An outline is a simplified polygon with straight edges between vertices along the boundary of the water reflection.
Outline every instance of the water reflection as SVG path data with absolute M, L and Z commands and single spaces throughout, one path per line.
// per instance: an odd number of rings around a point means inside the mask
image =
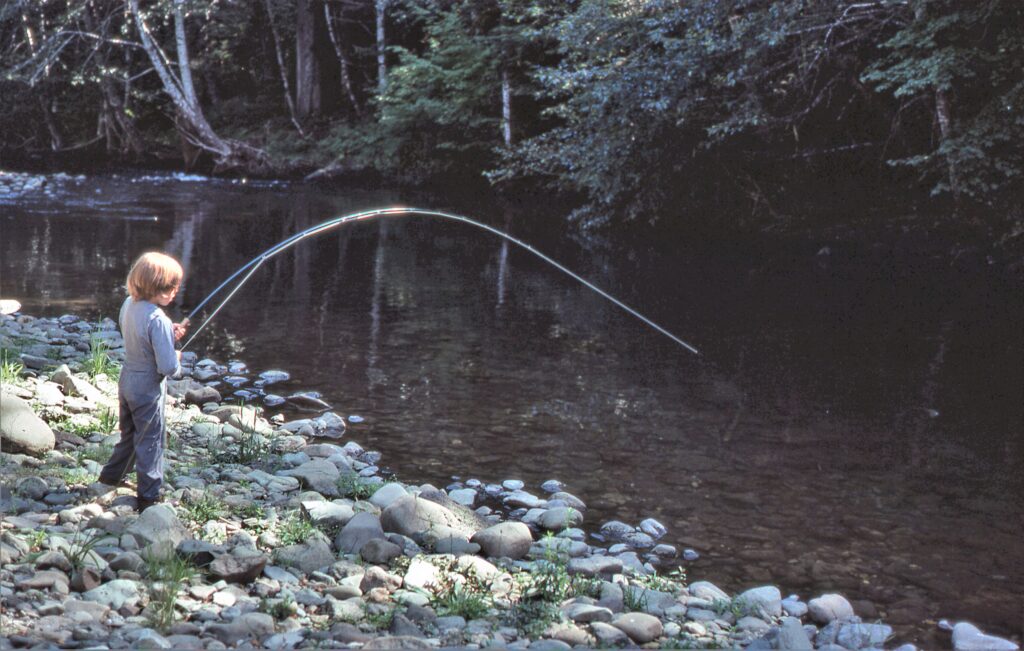
M 555 476 L 589 504 L 588 523 L 656 517 L 669 527 L 669 542 L 704 554 L 689 573 L 737 591 L 767 581 L 807 597 L 838 589 L 900 628 L 906 638 L 931 641 L 927 617 L 967 617 L 1003 634 L 1019 634 L 1024 570 L 1022 487 L 1022 309 L 1015 289 L 987 276 L 962 276 L 940 267 L 870 259 L 848 266 L 738 247 L 734 256 L 674 250 L 582 250 L 563 240 L 530 242 L 681 335 L 696 336 L 705 355 L 692 356 L 528 254 L 462 225 L 409 218 L 355 224 L 293 248 L 262 268 L 194 344 L 201 354 L 246 361 L 252 369 L 284 368 L 296 379 L 284 389 L 316 389 L 342 413 L 358 413 L 368 420 L 353 427 L 353 438 L 376 450 L 403 479 L 444 484 L 455 474 L 493 481 L 518 476 L 533 487 Z M 240 265 L 283 238 L 332 216 L 409 198 L 377 193 L 334 195 L 287 187 L 253 188 L 222 184 L 134 183 L 129 179 L 89 179 L 59 201 L 4 206 L 0 289 L 37 315 L 76 312 L 111 317 L 121 301 L 123 276 L 131 261 L 143 250 L 163 247 L 183 259 L 188 277 L 177 307 L 186 312 Z

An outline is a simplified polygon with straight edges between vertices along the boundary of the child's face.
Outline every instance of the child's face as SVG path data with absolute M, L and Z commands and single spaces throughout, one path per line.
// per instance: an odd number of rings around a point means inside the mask
M 168 291 L 158 294 L 153 298 L 153 302 L 162 307 L 165 307 L 173 301 L 179 289 L 180 285 Z

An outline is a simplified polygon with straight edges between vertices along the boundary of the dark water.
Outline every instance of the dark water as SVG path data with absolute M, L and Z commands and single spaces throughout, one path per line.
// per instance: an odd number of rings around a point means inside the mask
M 1024 626 L 1024 302 L 1019 288 L 984 265 L 964 265 L 889 246 L 723 243 L 715 252 L 668 245 L 606 248 L 530 234 L 530 242 L 700 348 L 691 354 L 529 254 L 465 225 L 413 218 L 361 223 L 294 249 L 266 264 L 192 346 L 201 356 L 243 360 L 255 371 L 282 367 L 294 376 L 290 388 L 318 390 L 342 414 L 364 416 L 350 437 L 384 453 L 384 463 L 405 482 L 445 485 L 455 476 L 489 482 L 518 477 L 539 495 L 539 483 L 557 477 L 588 504 L 588 526 L 656 517 L 670 529 L 666 541 L 702 553 L 686 568 L 732 592 L 769 583 L 808 599 L 827 591 L 841 591 L 866 618 L 894 624 L 901 640 L 942 647 L 948 638 L 934 632 L 937 618 L 969 619 L 991 632 L 1020 638 Z M 25 313 L 114 316 L 130 260 L 146 249 L 165 249 L 182 258 L 188 275 L 174 316 L 181 316 L 242 263 L 291 233 L 341 213 L 399 202 L 446 208 L 434 200 L 383 193 L 326 194 L 306 187 L 110 177 L 53 182 L 51 198 L 0 200 L 0 294 L 23 301 Z M 469 215 L 518 233 L 528 232 L 537 215 L 487 207 Z

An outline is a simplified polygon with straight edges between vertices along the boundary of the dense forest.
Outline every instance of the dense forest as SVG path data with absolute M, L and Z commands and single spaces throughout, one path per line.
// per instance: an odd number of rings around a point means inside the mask
M 162 164 L 216 173 L 337 179 L 376 178 L 417 185 L 491 186 L 500 192 L 545 191 L 568 202 L 582 227 L 692 215 L 764 225 L 809 204 L 869 213 L 872 201 L 961 219 L 998 221 L 1004 237 L 1021 237 L 1024 153 L 1024 4 L 1016 0 L 215 0 L 4 0 L 0 10 L 0 164 Z

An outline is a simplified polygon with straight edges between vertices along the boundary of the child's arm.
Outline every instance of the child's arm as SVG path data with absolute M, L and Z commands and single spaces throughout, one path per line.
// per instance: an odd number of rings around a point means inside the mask
M 152 344 L 158 372 L 162 375 L 170 377 L 178 375 L 181 370 L 178 354 L 174 347 L 175 337 L 172 323 L 165 317 L 153 318 L 150 324 L 150 340 Z

